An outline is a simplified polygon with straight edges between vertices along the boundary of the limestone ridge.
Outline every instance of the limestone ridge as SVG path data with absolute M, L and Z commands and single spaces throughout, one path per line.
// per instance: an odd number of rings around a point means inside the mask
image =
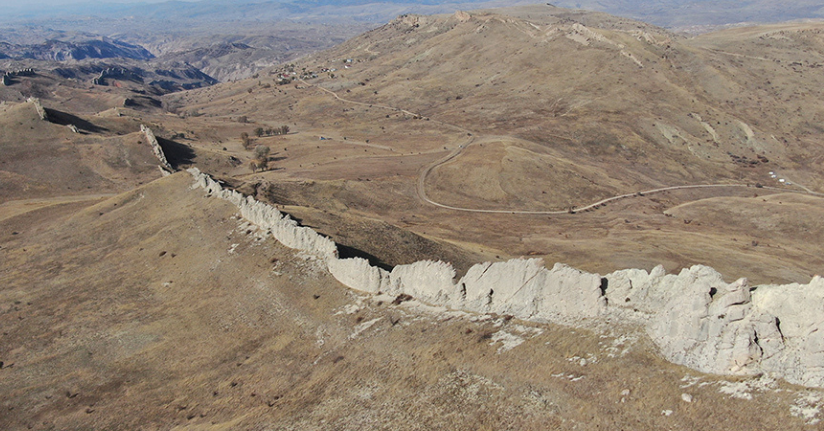
M 372 266 L 363 258 L 340 259 L 334 242 L 292 219 L 275 208 L 222 186 L 196 168 L 190 168 L 195 183 L 192 188 L 203 188 L 212 196 L 227 200 L 238 207 L 243 218 L 269 232 L 284 245 L 313 255 L 324 261 L 331 274 L 343 284 L 353 289 L 374 294 L 410 295 L 428 304 L 473 312 L 507 314 L 520 319 L 580 326 L 595 319 L 642 325 L 667 360 L 707 373 L 741 375 L 767 374 L 806 386 L 824 387 L 824 285 L 824 279 L 817 276 L 808 284 L 750 286 L 745 278 L 727 284 L 718 272 L 708 266 L 696 265 L 677 274 L 667 274 L 661 265 L 650 271 L 631 269 L 617 271 L 603 277 L 558 264 L 548 271 L 539 259 L 521 259 L 473 265 L 456 284 L 454 268 L 446 262 L 423 261 L 397 266 L 390 272 Z
M 816 275 L 809 284 L 767 285 L 751 287 L 745 277 L 729 284 L 723 281 L 721 274 L 709 267 L 698 265 L 669 276 L 660 265 L 650 272 L 634 269 L 617 271 L 604 277 L 609 281 L 606 294 L 611 310 L 622 308 L 633 313 L 629 318 L 644 323 L 647 333 L 659 348 L 662 355 L 670 361 L 707 373 L 740 375 L 768 374 L 805 386 L 824 387 L 824 336 L 819 329 L 824 329 L 821 311 L 824 307 L 824 279 Z
M 48 117 L 46 112 L 43 106 L 38 98 L 31 97 L 26 101 L 33 104 L 35 109 L 36 109 L 37 113 L 41 120 L 46 121 L 48 121 Z
M 146 126 L 141 124 L 141 131 L 144 135 L 152 150 L 157 157 L 159 159 L 160 163 L 159 167 L 163 176 L 166 176 L 173 172 L 174 170 L 167 160 L 164 153 L 151 129 Z

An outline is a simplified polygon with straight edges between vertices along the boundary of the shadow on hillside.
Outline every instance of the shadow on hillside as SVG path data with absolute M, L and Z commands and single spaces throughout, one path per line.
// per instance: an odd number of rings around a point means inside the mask
M 177 169 L 183 165 L 192 165 L 196 156 L 195 152 L 189 146 L 166 139 L 158 137 L 158 143 L 163 151 L 169 164 L 175 169 Z
M 390 272 L 393 270 L 393 266 L 389 265 L 382 261 L 377 257 L 362 250 L 340 244 L 337 244 L 338 255 L 340 259 L 359 257 L 368 260 L 371 266 L 375 266 Z
M 53 109 L 45 108 L 49 121 L 56 124 L 66 126 L 73 125 L 82 131 L 96 133 L 107 131 L 107 129 L 98 126 L 88 121 L 74 115 Z
M 282 156 L 278 156 L 276 157 L 270 157 L 266 160 L 269 162 L 276 162 L 281 161 L 287 158 L 288 157 Z

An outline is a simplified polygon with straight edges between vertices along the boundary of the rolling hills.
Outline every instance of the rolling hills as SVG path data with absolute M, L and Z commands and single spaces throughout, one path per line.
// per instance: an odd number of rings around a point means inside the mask
M 258 72 L 257 77 L 158 96 L 129 85 L 93 86 L 38 72 L 0 88 L 0 175 L 0 327 L 0 382 L 7 390 L 0 422 L 5 428 L 219 429 L 806 429 L 819 423 L 824 397 L 820 389 L 798 387 L 768 375 L 734 377 L 706 374 L 663 360 L 678 355 L 659 335 L 678 336 L 697 326 L 734 328 L 706 349 L 740 346 L 759 359 L 778 343 L 812 361 L 821 356 L 814 331 L 822 323 L 750 314 L 760 293 L 800 288 L 765 284 L 820 283 L 824 179 L 821 174 L 821 23 L 810 22 L 739 28 L 689 37 L 631 19 L 544 5 L 432 15 L 406 15 L 327 50 Z M 535 259 L 581 268 L 601 306 L 617 310 L 602 315 L 593 307 L 581 321 L 523 318 L 515 310 L 537 305 L 518 296 L 536 277 L 474 294 L 479 309 L 511 310 L 485 313 L 443 305 L 470 301 L 466 279 Z M 271 205 L 322 236 L 294 227 L 293 242 L 336 242 L 324 257 L 274 241 L 275 229 L 254 223 L 259 218 L 195 186 L 185 171 L 162 177 L 141 126 L 151 127 L 173 168 L 198 167 L 223 188 Z M 347 265 L 362 259 L 402 280 L 371 294 L 348 289 L 325 258 Z M 666 309 L 647 311 L 641 279 L 662 279 L 665 270 L 687 280 Z M 444 284 L 458 296 L 440 302 L 424 296 L 443 281 L 418 268 L 447 266 L 426 259 L 451 262 L 455 275 Z M 414 295 L 386 293 L 411 279 L 425 279 Z M 708 264 L 721 273 L 711 284 L 697 275 Z M 613 271 L 627 269 L 638 276 L 622 284 Z M 49 120 L 42 120 L 30 96 L 39 96 Z M 651 331 L 624 314 L 664 325 Z M 345 275 L 360 282 L 382 272 Z M 576 301 L 573 291 L 548 306 Z M 509 292 L 511 304 L 491 303 Z M 771 305 L 792 308 L 790 300 Z

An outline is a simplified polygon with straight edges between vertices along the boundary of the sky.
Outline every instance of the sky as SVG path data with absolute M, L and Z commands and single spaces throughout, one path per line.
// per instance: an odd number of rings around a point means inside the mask
M 83 3 L 92 3 L 96 2 L 103 3 L 156 3 L 168 0 L 35 0 L 26 2 L 26 5 L 37 6 L 61 5 Z M 16 5 L 20 3 L 18 0 L 0 0 L 0 4 L 5 6 Z M 193 1 L 191 0 L 181 0 L 184 1 Z
M 82 3 L 88 4 L 89 3 L 158 3 L 169 0 L 30 0 L 25 2 L 25 6 L 36 7 L 62 5 L 66 5 Z M 21 6 L 20 0 L 0 0 L 0 6 Z M 176 0 L 179 1 L 199 1 L 197 0 Z

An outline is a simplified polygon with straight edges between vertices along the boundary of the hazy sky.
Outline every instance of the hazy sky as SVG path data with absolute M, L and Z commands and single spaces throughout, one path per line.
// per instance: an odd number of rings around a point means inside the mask
M 40 6 L 61 5 L 83 3 L 157 3 L 169 0 L 31 0 L 25 2 L 25 6 Z M 18 0 L 0 0 L 0 5 L 7 6 L 21 6 L 20 1 Z M 179 1 L 198 1 L 196 0 L 176 0 Z

